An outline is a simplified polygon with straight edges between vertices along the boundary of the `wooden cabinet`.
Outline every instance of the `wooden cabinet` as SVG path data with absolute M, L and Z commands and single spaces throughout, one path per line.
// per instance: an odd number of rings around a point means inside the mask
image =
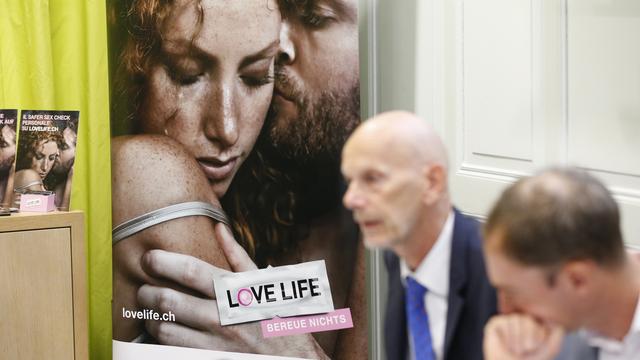
M 88 314 L 85 245 L 83 227 L 83 214 L 79 212 L 54 212 L 45 214 L 23 213 L 0 218 L 0 358 L 27 360 L 33 359 L 66 360 L 88 360 Z

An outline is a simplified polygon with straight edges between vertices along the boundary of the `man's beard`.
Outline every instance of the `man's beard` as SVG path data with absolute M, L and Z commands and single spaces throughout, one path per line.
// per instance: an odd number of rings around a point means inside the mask
M 64 164 L 60 163 L 56 163 L 51 170 L 50 173 L 56 176 L 59 176 L 66 177 L 73 166 L 75 158 L 69 160 Z
M 281 156 L 300 164 L 321 162 L 338 163 L 342 149 L 348 137 L 360 121 L 360 106 L 359 85 L 358 81 L 345 91 L 322 92 L 319 97 L 313 98 L 284 73 L 280 72 L 276 76 L 277 86 L 294 101 L 298 109 L 298 117 L 285 122 L 279 118 L 278 110 L 276 106 L 271 107 L 269 116 L 271 125 L 269 135 L 272 145 Z
M 3 178 L 8 177 L 9 173 L 12 168 L 15 158 L 15 156 L 10 156 L 12 157 L 7 158 L 1 162 L 0 163 L 0 178 Z

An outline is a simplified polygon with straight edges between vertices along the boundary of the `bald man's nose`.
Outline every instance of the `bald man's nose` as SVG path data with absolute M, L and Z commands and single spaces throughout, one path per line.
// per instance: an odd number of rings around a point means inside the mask
M 357 186 L 354 182 L 350 183 L 344 196 L 343 197 L 343 203 L 345 207 L 351 210 L 357 209 L 362 207 L 365 203 L 365 199 L 357 188 Z

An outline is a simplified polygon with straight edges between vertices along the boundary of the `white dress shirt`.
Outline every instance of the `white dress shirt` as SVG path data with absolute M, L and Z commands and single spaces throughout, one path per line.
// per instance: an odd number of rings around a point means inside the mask
M 640 360 L 640 296 L 639 296 L 631 326 L 628 332 L 621 342 L 614 339 L 606 338 L 590 332 L 585 332 L 589 345 L 599 348 L 599 360 Z
M 455 215 L 451 210 L 436 242 L 414 272 L 410 270 L 405 261 L 401 258 L 400 267 L 403 284 L 406 284 L 406 278 L 410 276 L 427 289 L 424 301 L 429 320 L 429 327 L 436 360 L 442 360 L 443 356 L 448 304 L 450 264 L 454 219 Z M 409 326 L 407 324 L 407 331 L 409 342 L 408 360 L 414 360 L 413 340 Z

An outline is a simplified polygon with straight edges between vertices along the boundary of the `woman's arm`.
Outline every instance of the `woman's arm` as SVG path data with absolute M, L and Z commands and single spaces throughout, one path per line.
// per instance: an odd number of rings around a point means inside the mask
M 112 142 L 112 215 L 114 227 L 132 218 L 166 206 L 191 201 L 200 201 L 220 206 L 211 190 L 209 183 L 193 158 L 180 144 L 165 136 L 147 135 L 134 136 L 114 138 Z M 135 296 L 141 284 L 162 285 L 182 290 L 167 282 L 162 283 L 143 272 L 141 261 L 144 253 L 149 250 L 158 249 L 189 255 L 220 268 L 229 269 L 229 265 L 215 240 L 214 228 L 215 224 L 211 219 L 203 216 L 191 216 L 172 220 L 150 227 L 113 245 L 113 335 L 116 340 L 130 341 L 140 335 L 144 330 L 144 323 L 140 320 L 122 318 L 122 309 L 133 310 L 141 309 Z

